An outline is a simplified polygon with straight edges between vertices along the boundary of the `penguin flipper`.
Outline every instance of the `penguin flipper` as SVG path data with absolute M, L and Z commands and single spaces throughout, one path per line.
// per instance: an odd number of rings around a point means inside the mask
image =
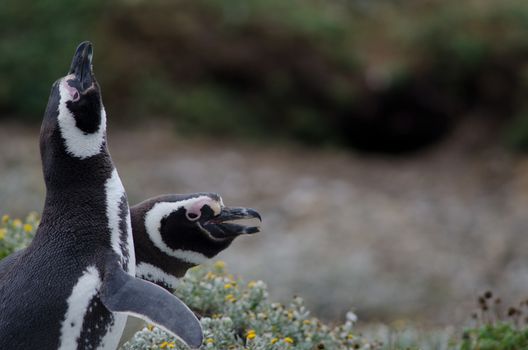
M 102 302 L 110 311 L 123 313 L 140 318 L 156 325 L 166 330 L 182 340 L 194 349 L 201 346 L 203 339 L 203 331 L 199 321 L 191 310 L 179 299 L 164 289 L 150 282 L 130 276 L 117 264 L 113 264 L 112 268 L 106 270 L 100 292 L 100 298 Z

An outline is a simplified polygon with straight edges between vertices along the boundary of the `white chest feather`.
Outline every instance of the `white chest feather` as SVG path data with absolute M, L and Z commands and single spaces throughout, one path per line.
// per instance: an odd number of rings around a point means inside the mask
M 116 254 L 120 257 L 124 268 L 130 275 L 135 276 L 135 257 L 132 232 L 130 214 L 126 194 L 116 169 L 114 169 L 111 176 L 107 181 L 105 185 L 106 195 L 106 208 L 112 248 Z
M 87 312 L 88 306 L 91 301 L 98 291 L 101 284 L 101 281 L 98 270 L 93 266 L 89 266 L 76 283 L 69 298 L 67 300 L 67 311 L 61 327 L 61 334 L 59 350 L 66 350 L 77 349 L 77 343 L 81 333 L 84 318 Z
M 103 338 L 100 345 L 98 346 L 97 350 L 113 350 L 117 349 L 120 339 L 126 324 L 127 318 L 127 314 L 122 314 L 114 313 L 114 322 L 106 334 Z

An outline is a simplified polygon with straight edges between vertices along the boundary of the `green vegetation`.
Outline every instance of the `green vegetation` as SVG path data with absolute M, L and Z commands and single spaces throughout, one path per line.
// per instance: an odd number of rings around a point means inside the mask
M 493 298 L 492 292 L 487 292 L 478 298 L 479 310 L 473 316 L 476 323 L 476 327 L 468 330 L 464 333 L 461 345 L 459 350 L 469 350 L 473 349 L 486 350 L 507 350 L 528 349 L 528 320 L 526 313 L 528 306 L 528 301 L 521 301 L 518 307 L 510 307 L 506 310 L 502 310 L 502 302 L 500 298 Z
M 24 221 L 17 219 L 13 219 L 6 215 L 2 216 L 0 227 L 0 260 L 4 258 L 12 253 L 25 247 L 30 243 L 33 238 L 39 222 L 38 216 L 34 213 L 30 213 Z
M 500 299 L 487 292 L 479 298 L 479 310 L 473 317 L 475 324 L 473 328 L 458 332 L 451 330 L 423 331 L 404 325 L 383 326 L 366 328 L 363 335 L 358 329 L 356 315 L 348 311 L 344 324 L 328 325 L 313 317 L 305 306 L 302 298 L 297 296 L 287 305 L 269 301 L 267 286 L 261 281 L 246 282 L 228 273 L 223 262 L 218 261 L 211 265 L 191 269 L 182 280 L 175 293 L 194 311 L 200 315 L 205 337 L 202 349 L 233 350 L 311 350 L 315 349 L 340 350 L 355 349 L 406 350 L 515 350 L 528 348 L 528 321 L 525 316 L 528 306 L 528 301 L 522 301 L 518 307 L 510 307 L 503 313 Z M 3 215 L 0 227 L 0 260 L 15 251 L 24 247 L 31 241 L 39 222 L 36 214 L 30 214 L 24 221 Z M 149 325 L 123 346 L 123 350 L 189 349 L 183 344 L 157 327 Z
M 0 14 L 2 33 L 0 41 L 0 118 L 10 116 L 18 118 L 30 118 L 34 120 L 40 120 L 44 110 L 51 86 L 54 80 L 66 73 L 76 45 L 87 37 L 94 37 L 93 30 L 99 13 L 104 10 L 103 6 L 104 1 L 81 0 L 73 2 L 62 0 L 55 1 L 49 0 L 7 0 L 2 3 Z
M 466 337 L 463 341 L 460 350 L 466 350 L 476 349 L 483 350 L 509 350 L 528 349 L 528 329 L 519 329 L 510 324 L 497 324 L 495 325 L 487 325 L 481 328 L 471 330 L 466 333 Z
M 254 0 L 114 1 L 108 2 L 83 0 L 75 2 L 38 0 L 33 2 L 8 0 L 0 16 L 5 29 L 0 44 L 0 109 L 2 117 L 40 119 L 51 82 L 66 71 L 75 44 L 89 38 L 96 46 L 95 64 L 113 120 L 128 121 L 162 117 L 172 119 L 179 132 L 208 134 L 217 137 L 244 137 L 274 139 L 293 138 L 309 144 L 338 144 L 379 150 L 408 149 L 429 143 L 443 136 L 466 114 L 478 114 L 483 121 L 502 124 L 506 142 L 516 148 L 526 149 L 528 133 L 524 127 L 528 107 L 524 101 L 528 91 L 526 60 L 528 53 L 528 2 L 520 0 L 454 1 L 346 1 Z
M 223 262 L 217 262 L 212 266 L 204 268 L 196 268 L 187 274 L 175 293 L 191 307 L 204 317 L 201 319 L 205 334 L 204 349 L 285 349 L 345 349 L 362 348 L 368 343 L 353 330 L 355 317 L 350 314 L 349 319 L 342 325 L 335 327 L 328 326 L 311 316 L 300 297 L 295 297 L 288 306 L 269 301 L 266 285 L 261 281 L 251 281 L 246 283 L 227 274 Z M 133 350 L 163 348 L 164 344 L 171 344 L 180 349 L 188 349 L 175 339 L 157 329 L 147 328 L 137 334 L 124 349 Z

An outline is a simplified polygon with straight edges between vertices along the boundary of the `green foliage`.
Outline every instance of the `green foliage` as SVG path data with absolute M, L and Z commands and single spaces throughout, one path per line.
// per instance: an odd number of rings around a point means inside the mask
M 473 314 L 473 319 L 476 324 L 473 328 L 469 329 L 464 332 L 463 339 L 460 346 L 460 350 L 469 350 L 473 349 L 484 350 L 507 350 L 528 349 L 528 318 L 525 316 L 528 309 L 528 300 L 521 301 L 518 306 L 506 308 L 508 309 L 503 311 L 502 301 L 499 297 L 494 297 L 492 292 L 488 291 L 478 298 L 478 304 L 479 308 L 477 312 Z
M 466 332 L 464 339 L 460 348 L 462 350 L 469 350 L 473 349 L 486 350 L 509 350 L 528 349 L 528 329 L 519 329 L 508 323 L 506 324 L 501 324 L 487 325 L 480 328 L 470 330 Z
M 287 137 L 319 143 L 340 138 L 334 122 L 337 109 L 345 108 L 353 97 L 355 84 L 347 76 L 356 71 L 356 54 L 343 45 L 338 51 L 332 47 L 353 34 L 352 23 L 336 17 L 336 11 L 313 3 L 266 1 L 262 0 L 226 2 L 211 0 L 177 2 L 155 1 L 122 5 L 110 14 L 104 30 L 110 34 L 104 41 L 109 45 L 106 49 L 116 51 L 104 64 L 108 68 L 103 67 L 106 90 L 118 95 L 116 99 L 125 102 L 117 108 L 128 116 L 143 118 L 154 115 L 173 119 L 179 130 L 185 133 L 203 133 L 220 137 L 283 138 Z M 127 56 L 128 63 L 122 61 Z
M 468 109 L 489 110 L 504 120 L 521 113 L 528 87 L 516 72 L 524 71 L 528 47 L 528 2 L 521 0 L 496 0 L 465 2 L 453 0 L 415 1 L 356 1 L 244 0 L 122 1 L 9 0 L 3 3 L 0 19 L 3 27 L 0 43 L 0 116 L 40 118 L 51 83 L 65 72 L 76 44 L 82 40 L 93 40 L 96 48 L 95 67 L 104 90 L 105 102 L 113 118 L 129 121 L 160 117 L 171 118 L 182 133 L 203 133 L 221 137 L 291 138 L 310 144 L 351 144 L 350 139 L 362 134 L 363 127 L 375 137 L 380 129 L 389 129 L 388 138 L 408 125 L 429 125 L 432 130 L 450 124 Z M 426 101 L 426 111 L 381 109 L 396 89 L 411 100 Z M 517 130 L 516 138 L 528 139 L 524 130 Z M 401 113 L 418 121 L 398 120 Z M 418 128 L 417 133 L 430 132 Z
M 247 102 L 241 99 L 234 93 L 216 85 L 201 85 L 185 89 L 176 87 L 161 79 L 154 78 L 146 80 L 138 94 L 142 96 L 142 106 L 139 106 L 141 113 L 152 113 L 156 115 L 164 115 L 171 114 L 180 116 L 175 121 L 177 132 L 184 134 L 204 134 L 215 137 L 222 137 L 226 135 L 258 138 L 260 133 L 256 132 L 261 127 L 260 123 L 262 114 L 256 108 L 249 106 Z M 252 113 L 260 113 L 259 117 L 253 114 L 252 118 L 246 117 Z
M 223 262 L 217 262 L 212 266 L 194 268 L 187 273 L 175 293 L 191 308 L 203 316 L 201 320 L 205 337 L 203 349 L 252 349 L 256 350 L 273 349 L 281 350 L 294 349 L 304 350 L 321 349 L 373 349 L 380 348 L 379 344 L 368 341 L 353 330 L 355 316 L 350 313 L 346 322 L 337 326 L 328 326 L 311 316 L 301 297 L 295 297 L 288 306 L 269 301 L 266 285 L 261 281 L 251 281 L 247 283 L 228 274 L 225 270 Z M 137 350 L 158 349 L 174 345 L 179 350 L 188 348 L 172 337 L 156 328 L 149 327 L 138 333 L 124 348 L 128 350 Z
M 24 221 L 17 219 L 13 219 L 6 215 L 2 216 L 0 227 L 0 260 L 4 258 L 12 253 L 25 247 L 30 243 L 33 238 L 39 223 L 39 217 L 34 213 L 30 213 Z
M 2 35 L 0 41 L 0 112 L 3 116 L 13 114 L 17 116 L 30 117 L 35 120 L 39 120 L 43 113 L 51 85 L 58 77 L 66 74 L 75 48 L 78 43 L 93 36 L 97 12 L 101 11 L 103 2 L 99 0 L 81 0 L 77 1 L 57 0 L 4 0 L 0 13 L 0 25 L 2 29 Z
M 528 113 L 524 112 L 514 118 L 505 130 L 504 135 L 505 141 L 511 148 L 526 152 L 528 149 Z

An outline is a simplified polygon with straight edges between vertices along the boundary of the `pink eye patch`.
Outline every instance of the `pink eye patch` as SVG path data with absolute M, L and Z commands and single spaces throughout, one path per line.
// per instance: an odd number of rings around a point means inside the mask
M 214 211 L 215 205 L 218 206 L 218 204 L 214 201 L 209 198 L 203 198 L 196 201 L 186 208 L 186 214 L 187 218 L 191 220 L 195 220 L 199 218 L 201 215 L 201 210 L 204 205 L 209 205 Z
M 79 100 L 80 96 L 80 95 L 77 89 L 73 87 L 72 87 L 66 82 L 63 83 L 65 88 L 68 92 L 74 102 Z

